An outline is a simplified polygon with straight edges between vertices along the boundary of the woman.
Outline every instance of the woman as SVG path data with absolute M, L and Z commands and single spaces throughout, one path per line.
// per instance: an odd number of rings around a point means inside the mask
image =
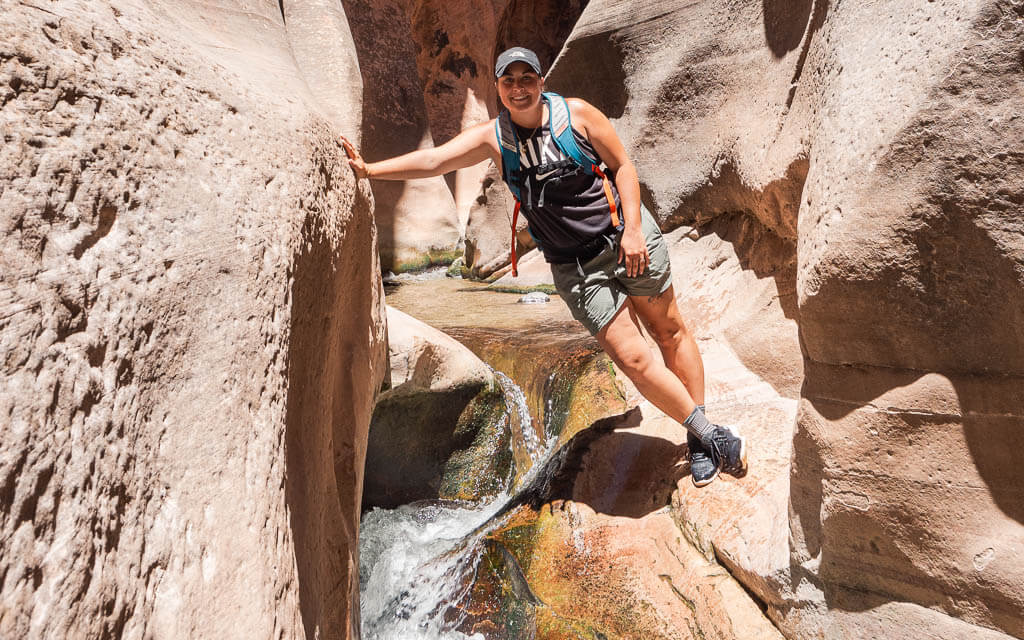
M 720 470 L 739 476 L 746 472 L 746 441 L 732 429 L 711 424 L 703 414 L 704 379 L 702 361 L 694 339 L 685 326 L 674 297 L 667 248 L 653 217 L 641 205 L 638 175 L 609 119 L 588 102 L 543 93 L 544 82 L 538 57 L 529 50 L 517 46 L 500 54 L 495 69 L 497 92 L 506 111 L 499 118 L 466 129 L 446 144 L 367 164 L 348 140 L 341 138 L 352 168 L 359 179 L 402 180 L 440 175 L 490 159 L 500 168 L 529 222 L 530 229 L 551 267 L 556 288 L 576 318 L 589 329 L 602 347 L 648 400 L 687 428 L 693 482 L 700 487 L 712 482 Z M 650 351 L 638 325 L 642 322 L 659 346 L 665 363 L 659 362 Z M 570 148 L 575 146 L 593 166 L 582 166 Z

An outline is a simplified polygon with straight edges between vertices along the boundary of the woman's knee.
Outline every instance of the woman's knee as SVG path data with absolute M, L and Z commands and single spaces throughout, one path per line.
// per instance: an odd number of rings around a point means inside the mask
M 649 328 L 652 336 L 655 341 L 662 350 L 675 348 L 682 344 L 689 339 L 689 331 L 679 316 L 674 318 L 670 317 L 665 322 Z
M 648 347 L 644 344 L 642 349 L 632 345 L 631 346 L 611 355 L 621 370 L 631 379 L 644 376 L 653 363 L 653 357 Z

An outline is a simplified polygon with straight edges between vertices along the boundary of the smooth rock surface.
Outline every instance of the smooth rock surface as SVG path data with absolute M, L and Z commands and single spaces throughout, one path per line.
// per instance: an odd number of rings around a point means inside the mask
M 539 249 L 534 249 L 521 256 L 518 262 L 518 275 L 513 277 L 510 264 L 493 274 L 491 278 L 496 278 L 490 286 L 494 289 L 512 291 L 519 291 L 542 290 L 554 293 L 554 285 L 550 266 Z
M 507 425 L 501 426 L 502 414 L 507 411 L 501 391 L 491 369 L 467 348 L 449 336 L 388 305 L 388 343 L 391 372 L 391 388 L 380 395 L 375 406 L 369 433 L 363 501 L 363 510 L 375 507 L 392 508 L 418 500 L 436 498 L 478 499 L 496 492 L 511 473 L 511 456 L 501 457 L 499 444 L 508 445 Z M 487 455 L 475 452 L 486 449 Z
M 789 489 L 790 548 L 787 562 L 782 539 L 757 541 L 722 528 L 709 538 L 732 571 L 768 604 L 768 612 L 790 638 L 855 637 L 867 628 L 885 628 L 885 637 L 992 635 L 1024 633 L 1020 554 L 1024 539 L 1020 468 L 1005 452 L 1019 448 L 1024 425 L 1020 394 L 1024 273 L 1021 153 L 1024 124 L 1016 112 L 1023 85 L 1019 53 L 1024 11 L 1019 1 L 933 2 L 909 8 L 892 3 L 776 2 L 595 2 L 589 4 L 551 73 L 551 88 L 590 100 L 610 115 L 639 169 L 645 201 L 666 225 L 691 224 L 726 241 L 744 271 L 774 281 L 779 298 L 773 303 L 738 280 L 720 279 L 677 292 L 696 328 L 720 326 L 730 350 L 786 397 L 800 396 Z M 758 517 L 728 501 L 705 517 L 686 500 L 684 519 L 699 526 Z M 786 521 L 778 512 L 783 488 L 766 486 L 755 494 L 771 496 L 774 525 Z M 694 254 L 693 268 L 717 272 L 727 263 Z M 765 304 L 766 314 L 733 313 Z M 761 431 L 758 440 L 779 442 L 778 435 Z M 759 424 L 770 416 L 738 415 Z
M 279 2 L 67 2 L 7 2 L 0 14 L 0 352 L 0 638 L 354 638 L 358 625 L 356 552 L 362 469 L 371 405 L 386 369 L 382 301 L 369 191 L 357 189 L 335 139 L 338 133 L 354 134 L 360 118 L 358 70 L 344 15 L 335 3 L 297 2 Z

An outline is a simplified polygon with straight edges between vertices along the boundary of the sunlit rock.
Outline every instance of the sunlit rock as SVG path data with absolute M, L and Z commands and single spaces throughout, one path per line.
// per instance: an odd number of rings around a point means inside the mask
M 719 501 L 679 495 L 686 522 L 712 529 L 694 535 L 768 604 L 768 613 L 790 637 L 860 636 L 865 628 L 884 628 L 890 637 L 949 637 L 1024 633 L 1024 592 L 1018 579 L 1024 541 L 1020 467 L 1006 454 L 1021 438 L 1021 382 L 1024 255 L 1020 251 L 1022 166 L 1013 142 L 1024 138 L 1024 123 L 1014 115 L 1021 85 L 1019 8 L 1003 2 L 933 2 L 898 12 L 892 3 L 847 5 L 820 1 L 746 3 L 615 3 L 590 2 L 550 77 L 551 88 L 589 99 L 612 117 L 639 169 L 644 197 L 664 226 L 696 225 L 702 235 L 677 273 L 693 269 L 711 272 L 702 285 L 677 290 L 685 316 L 707 337 L 715 336 L 786 397 L 798 390 L 800 402 L 789 477 L 789 518 L 779 512 L 785 486 L 765 485 L 773 515 L 761 524 L 778 528 L 789 520 L 789 560 L 782 537 L 751 538 L 752 524 L 765 517 L 733 501 L 756 500 L 743 483 Z M 792 426 L 751 410 L 716 415 L 753 422 L 776 467 L 789 456 L 780 446 Z M 704 243 L 711 235 L 726 243 L 718 248 Z M 1005 557 L 998 565 L 977 558 Z
M 362 89 L 345 15 L 337 2 L 13 2 L 0 11 L 0 309 L 0 574 L 0 638 L 354 637 L 357 624 L 355 559 L 363 454 L 373 399 L 385 371 L 384 326 L 370 193 L 357 189 L 335 136 L 358 133 Z

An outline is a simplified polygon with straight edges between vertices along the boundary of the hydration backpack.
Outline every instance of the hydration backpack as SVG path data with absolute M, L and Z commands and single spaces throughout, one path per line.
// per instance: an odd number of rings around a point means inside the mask
M 561 95 L 551 92 L 543 92 L 542 98 L 549 108 L 549 127 L 556 146 L 588 175 L 596 176 L 602 179 L 604 191 L 608 202 L 613 226 L 618 228 L 620 224 L 617 208 L 608 178 L 598 165 L 596 159 L 592 158 L 581 149 L 574 138 L 571 125 L 570 112 L 566 101 Z M 500 112 L 494 125 L 502 159 L 502 175 L 515 200 L 512 222 L 511 259 L 513 277 L 517 276 L 516 233 L 516 226 L 521 206 L 521 188 L 524 172 L 521 168 L 519 152 L 519 140 L 509 112 L 506 108 Z

